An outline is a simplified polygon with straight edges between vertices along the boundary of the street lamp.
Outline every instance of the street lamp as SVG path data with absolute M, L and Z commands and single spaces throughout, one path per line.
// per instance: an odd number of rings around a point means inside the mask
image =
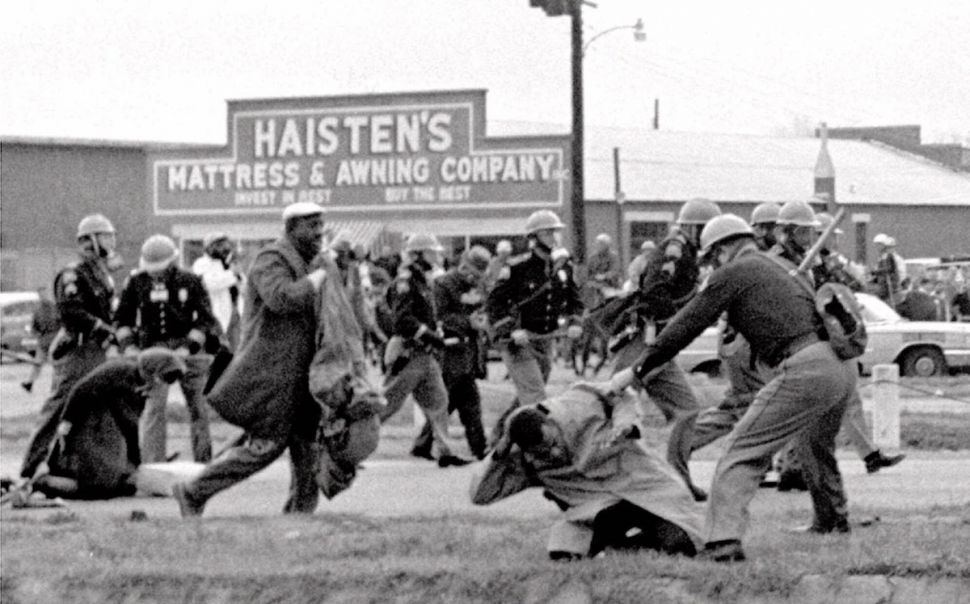
M 530 0 L 530 6 L 542 8 L 547 15 L 552 16 L 570 15 L 571 19 L 571 62 L 572 84 L 572 187 L 571 216 L 574 253 L 577 262 L 581 264 L 585 262 L 586 243 L 585 230 L 584 168 L 583 164 L 584 142 L 583 99 L 583 86 L 582 63 L 585 51 L 593 41 L 613 31 L 628 29 L 634 29 L 634 40 L 641 41 L 646 38 L 641 18 L 633 25 L 619 26 L 605 30 L 595 35 L 584 46 L 582 28 L 582 5 L 586 3 L 596 6 L 588 0 Z
M 643 20 L 638 18 L 636 22 L 632 25 L 625 25 L 617 26 L 601 31 L 586 41 L 582 48 L 582 53 L 584 57 L 587 50 L 594 41 L 612 32 L 620 30 L 633 29 L 634 31 L 634 41 L 638 42 L 642 42 L 646 40 L 646 34 L 644 30 Z

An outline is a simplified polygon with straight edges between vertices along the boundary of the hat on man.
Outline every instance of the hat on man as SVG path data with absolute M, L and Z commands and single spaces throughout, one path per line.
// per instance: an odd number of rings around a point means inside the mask
M 895 239 L 883 233 L 879 233 L 873 238 L 873 243 L 878 244 L 889 247 L 895 246 Z
M 294 218 L 325 214 L 325 209 L 321 206 L 312 202 L 296 202 L 284 207 L 282 214 L 283 221 L 287 221 Z
M 157 234 L 149 237 L 142 245 L 139 263 L 140 269 L 149 272 L 155 272 L 164 270 L 169 266 L 178 258 L 179 254 L 178 250 L 174 242 L 171 238 L 161 234 Z
M 203 247 L 207 249 L 214 244 L 220 241 L 226 240 L 230 239 L 227 233 L 218 231 L 206 234 L 203 239 Z

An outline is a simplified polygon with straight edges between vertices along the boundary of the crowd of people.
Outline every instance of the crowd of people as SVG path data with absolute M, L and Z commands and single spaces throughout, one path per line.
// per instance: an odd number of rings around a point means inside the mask
M 743 560 L 749 502 L 777 459 L 785 459 L 811 496 L 815 516 L 805 530 L 821 534 L 850 532 L 847 500 L 834 454 L 836 433 L 845 428 L 871 473 L 900 462 L 903 456 L 884 454 L 868 440 L 852 361 L 836 346 L 815 301 L 822 291 L 875 288 L 897 308 L 906 301 L 904 267 L 884 235 L 878 265 L 866 275 L 840 254 L 835 220 L 804 202 L 761 204 L 746 221 L 701 198 L 683 204 L 668 235 L 660 242 L 646 242 L 625 272 L 609 236 L 599 235 L 587 264 L 578 268 L 561 240 L 565 225 L 553 211 L 537 210 L 524 222 L 526 252 L 515 256 L 507 239 L 491 251 L 474 245 L 449 262 L 433 233 L 413 233 L 399 254 L 388 252 L 375 259 L 341 232 L 326 236 L 326 211 L 316 203 L 293 203 L 282 210 L 280 239 L 260 249 L 244 272 L 229 233 L 207 235 L 203 254 L 189 270 L 179 267 L 179 251 L 170 237 L 155 234 L 143 243 L 138 265 L 117 288 L 113 274 L 120 268 L 112 222 L 100 214 L 83 218 L 77 232 L 79 259 L 56 274 L 53 291 L 60 327 L 52 337 L 53 385 L 20 472 L 34 490 L 51 495 L 97 498 L 132 495 L 139 465 L 169 460 L 165 413 L 171 384 L 179 383 L 189 411 L 192 456 L 205 467 L 194 478 L 174 484 L 172 492 L 183 517 L 202 516 L 209 498 L 257 473 L 288 451 L 292 477 L 284 513 L 313 513 L 320 500 L 350 486 L 359 461 L 376 447 L 377 429 L 412 397 L 425 420 L 410 453 L 446 468 L 482 461 L 471 486 L 472 502 L 483 505 L 538 485 L 564 514 L 550 534 L 549 555 L 557 561 L 591 557 L 608 548 L 644 548 L 724 562 Z M 717 323 L 729 387 L 722 403 L 704 410 L 675 356 L 705 329 Z M 611 358 L 611 379 L 551 393 L 546 388 L 558 345 L 583 342 L 594 333 L 610 346 L 596 349 L 601 361 Z M 485 377 L 489 349 L 498 351 L 516 393 L 494 426 L 484 427 L 478 381 Z M 692 452 L 724 435 L 727 439 L 709 493 L 693 482 L 687 465 Z M 642 439 L 644 405 L 655 405 L 671 427 L 664 457 Z M 209 408 L 245 432 L 214 456 L 209 427 Z M 471 459 L 447 432 L 450 414 L 458 413 Z M 844 311 L 837 319 L 852 332 L 853 315 Z M 372 384 L 371 364 L 380 368 L 382 384 Z

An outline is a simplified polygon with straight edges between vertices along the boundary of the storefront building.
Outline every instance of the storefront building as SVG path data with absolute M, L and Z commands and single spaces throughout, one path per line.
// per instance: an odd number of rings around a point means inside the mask
M 135 267 L 141 243 L 155 232 L 175 237 L 186 266 L 201 252 L 201 241 L 208 232 L 224 231 L 240 243 L 243 260 L 264 243 L 279 236 L 281 207 L 296 201 L 311 200 L 327 207 L 330 236 L 342 231 L 374 254 L 399 249 L 406 234 L 431 231 L 453 253 L 479 242 L 490 247 L 507 237 L 522 251 L 524 219 L 536 209 L 551 209 L 570 222 L 570 136 L 564 131 L 550 134 L 548 125 L 486 123 L 485 90 L 450 91 L 318 98 L 241 100 L 228 102 L 226 146 L 204 146 L 100 141 L 0 138 L 0 290 L 9 291 L 49 286 L 57 269 L 75 257 L 75 228 L 81 216 L 101 211 L 116 224 L 120 250 L 129 269 Z M 599 232 L 611 235 L 626 264 L 646 239 L 662 239 L 684 200 L 703 196 L 746 218 L 758 202 L 811 199 L 819 141 L 813 138 L 769 137 L 589 127 L 585 136 L 585 229 L 589 246 Z M 852 258 L 873 262 L 872 236 L 882 231 L 895 237 L 905 258 L 970 253 L 970 175 L 874 143 L 833 139 L 828 143 L 834 168 L 836 201 L 847 210 L 840 249 Z

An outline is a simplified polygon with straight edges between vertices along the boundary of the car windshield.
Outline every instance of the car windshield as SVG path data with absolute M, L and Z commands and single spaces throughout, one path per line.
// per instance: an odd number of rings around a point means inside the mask
M 893 309 L 880 299 L 869 294 L 856 294 L 856 298 L 862 310 L 863 320 L 867 323 L 894 323 L 903 320 Z

